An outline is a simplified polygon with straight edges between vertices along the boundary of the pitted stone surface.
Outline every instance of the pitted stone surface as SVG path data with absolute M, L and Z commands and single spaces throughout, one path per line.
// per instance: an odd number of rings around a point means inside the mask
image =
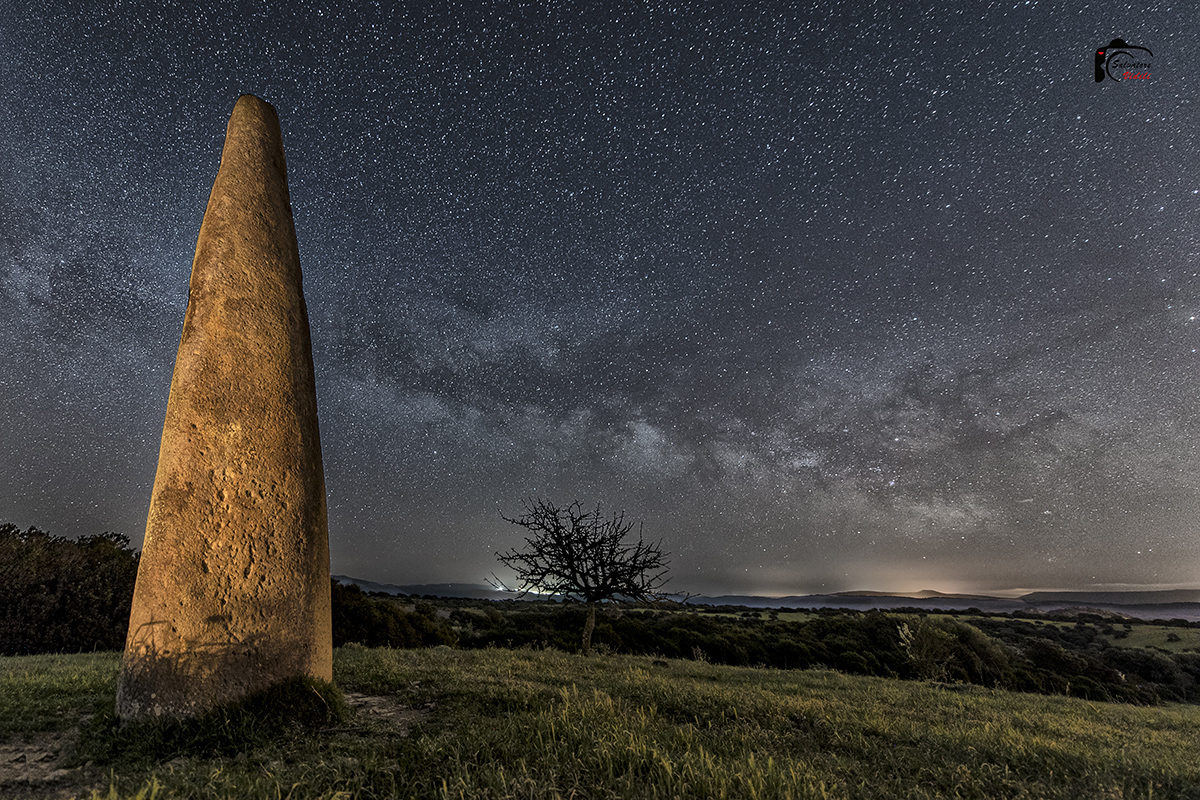
M 200 230 L 192 271 L 187 309 L 170 392 L 117 699 L 119 717 L 190 716 L 293 677 L 309 675 L 330 681 L 332 668 L 326 504 L 310 338 L 279 123 L 274 108 L 254 96 L 242 96 L 232 112 L 219 168 Z

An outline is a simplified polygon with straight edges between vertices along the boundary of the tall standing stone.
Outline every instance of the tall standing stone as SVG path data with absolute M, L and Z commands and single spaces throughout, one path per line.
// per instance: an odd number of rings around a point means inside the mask
M 117 697 L 117 714 L 123 719 L 191 716 L 295 677 L 332 678 L 329 566 L 326 505 L 310 338 L 278 116 L 270 104 L 250 95 L 239 97 L 229 122 L 221 162 L 198 236 L 185 319 L 171 386 Z

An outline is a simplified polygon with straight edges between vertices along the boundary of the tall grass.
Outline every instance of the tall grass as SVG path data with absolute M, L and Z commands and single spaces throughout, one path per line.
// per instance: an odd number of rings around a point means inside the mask
M 295 728 L 238 752 L 186 753 L 163 763 L 137 754 L 112 757 L 113 777 L 96 788 L 98 797 L 125 797 L 418 798 L 1067 798 L 1200 797 L 1200 708 L 1192 706 L 1145 708 L 980 689 L 848 676 L 828 671 L 782 671 L 726 667 L 691 661 L 660 663 L 641 657 L 609 656 L 587 659 L 552 651 L 372 650 L 346 647 L 335 654 L 335 679 L 345 689 L 388 698 L 395 705 L 419 710 L 403 721 L 362 713 L 349 723 Z M 111 702 L 114 664 L 100 660 L 73 668 L 49 666 L 49 670 L 100 672 Z M 82 702 L 93 702 L 95 681 L 76 684 Z M 0 661 L 0 686 L 21 685 L 9 675 Z M 59 665 L 86 657 L 58 657 Z

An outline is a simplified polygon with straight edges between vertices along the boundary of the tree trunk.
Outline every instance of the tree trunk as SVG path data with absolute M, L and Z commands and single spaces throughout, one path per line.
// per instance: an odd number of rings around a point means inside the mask
M 596 618 L 596 603 L 593 601 L 588 603 L 588 612 L 582 636 L 582 652 L 585 657 L 590 655 L 591 640 Z

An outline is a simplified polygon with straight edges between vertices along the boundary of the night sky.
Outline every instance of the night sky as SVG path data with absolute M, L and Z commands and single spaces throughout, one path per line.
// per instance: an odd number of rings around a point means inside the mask
M 66 536 L 118 531 L 141 543 L 197 234 L 236 97 L 252 92 L 276 106 L 281 119 L 314 348 L 333 572 L 393 583 L 482 582 L 522 532 L 504 521 L 528 496 L 625 510 L 672 554 L 673 589 L 712 593 L 1200 587 L 1200 79 L 1200 18 L 1191 4 L 1017 3 L 730 4 L 673 2 L 366 5 L 352 13 L 324 3 L 0 2 L 0 519 Z M 1116 36 L 1154 52 L 1150 79 L 1094 82 L 1093 53 Z

